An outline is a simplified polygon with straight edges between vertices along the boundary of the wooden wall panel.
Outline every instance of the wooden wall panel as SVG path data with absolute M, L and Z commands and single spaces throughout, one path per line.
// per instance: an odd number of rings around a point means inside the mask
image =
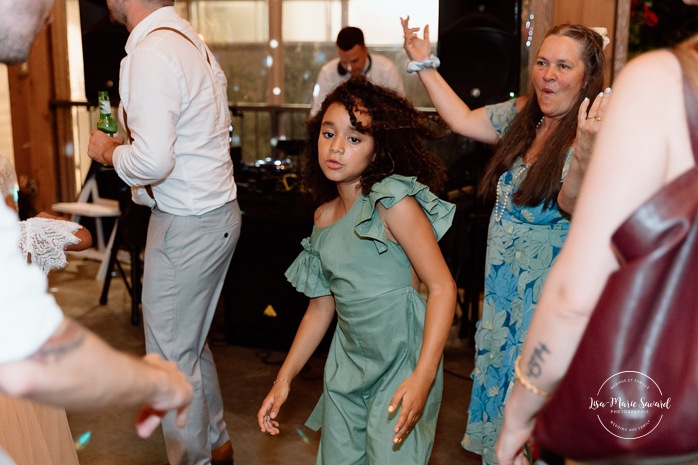
M 32 48 L 28 61 L 21 65 L 8 66 L 8 82 L 13 129 L 15 164 L 18 177 L 27 179 L 35 191 L 34 206 L 39 211 L 50 210 L 50 206 L 56 202 L 60 185 L 59 179 L 60 175 L 56 123 L 55 115 L 49 103 L 58 98 L 69 99 L 69 82 L 67 48 L 67 25 L 65 17 L 65 0 L 56 0 L 54 4 L 53 21 L 51 25 L 39 34 Z
M 627 55 L 628 20 L 630 0 L 581 0 L 577 1 L 565 0 L 529 0 L 531 4 L 531 10 L 535 16 L 534 23 L 535 27 L 528 60 L 530 69 L 545 32 L 555 24 L 565 23 L 582 24 L 588 26 L 606 27 L 611 42 L 604 51 L 606 61 L 605 78 L 606 85 L 611 85 L 613 79 L 625 63 Z M 525 80 L 522 76 L 522 89 Z
M 611 42 L 604 51 L 605 59 L 605 81 L 606 85 L 610 85 L 613 73 L 614 57 L 614 50 L 613 41 L 615 37 L 616 17 L 616 0 L 588 0 L 582 1 L 556 0 L 553 14 L 554 24 L 564 23 L 581 24 L 590 27 L 605 27 L 608 31 L 608 35 Z
M 14 143 L 15 166 L 21 186 L 23 177 L 27 179 L 35 192 L 34 206 L 38 210 L 47 210 L 55 200 L 56 187 L 57 183 L 53 116 L 49 104 L 53 97 L 52 85 L 53 75 L 49 34 L 45 31 L 39 35 L 34 44 L 27 64 L 8 66 L 8 75 Z

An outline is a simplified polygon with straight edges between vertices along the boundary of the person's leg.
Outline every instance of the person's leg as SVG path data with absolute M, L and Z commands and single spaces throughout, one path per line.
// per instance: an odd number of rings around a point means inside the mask
M 203 378 L 207 381 L 205 387 L 205 392 L 206 398 L 209 408 L 209 442 L 211 446 L 212 454 L 212 465 L 233 465 L 233 449 L 224 419 L 224 411 L 222 398 L 216 367 L 211 350 L 209 348 L 208 343 L 205 343 L 201 358 L 201 367 Z
M 224 465 L 232 464 L 233 450 L 224 419 L 224 407 L 216 367 L 212 353 L 206 342 L 201 355 L 201 368 L 205 384 L 205 394 L 209 409 L 209 441 L 212 451 L 212 457 L 214 465 L 218 462 Z M 239 239 L 241 228 L 241 215 L 238 203 L 234 201 L 230 206 L 229 210 L 220 212 L 226 224 L 231 221 L 234 225 L 233 234 L 233 251 Z M 229 258 L 226 266 L 219 275 L 216 284 L 211 286 L 213 293 L 211 301 L 209 328 L 216 310 L 225 281 L 230 262 Z M 232 258 L 232 251 L 229 256 Z
M 240 231 L 239 211 L 236 201 L 204 215 L 181 217 L 155 212 L 150 222 L 144 274 L 143 304 L 147 351 L 161 354 L 164 358 L 174 361 L 186 375 L 194 388 L 194 397 L 190 407 L 187 425 L 181 429 L 174 426 L 174 415 L 167 415 L 162 423 L 170 464 L 210 464 L 212 440 L 224 442 L 228 440 L 224 422 L 222 402 L 215 372 L 215 365 L 209 351 L 202 362 L 206 339 L 222 286 Z M 211 435 L 212 422 L 217 433 Z
M 325 398 L 322 413 L 321 436 L 316 465 L 366 465 L 366 406 L 363 399 L 350 399 L 340 394 L 324 392 L 323 397 Z

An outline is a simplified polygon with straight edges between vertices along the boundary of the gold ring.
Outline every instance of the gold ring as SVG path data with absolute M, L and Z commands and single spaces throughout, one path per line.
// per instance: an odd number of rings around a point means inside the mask
M 602 118 L 598 116 L 594 116 L 594 118 L 595 122 L 599 122 L 602 121 Z

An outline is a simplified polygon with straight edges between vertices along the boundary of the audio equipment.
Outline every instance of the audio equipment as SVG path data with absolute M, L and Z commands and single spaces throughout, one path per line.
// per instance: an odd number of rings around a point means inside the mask
M 439 8 L 439 24 L 438 55 L 441 61 L 439 72 L 464 102 L 472 109 L 485 105 L 503 101 L 519 92 L 520 57 L 521 35 L 520 0 L 490 0 L 486 1 L 460 0 L 441 0 Z
M 284 276 L 285 271 L 302 250 L 301 240 L 311 233 L 313 221 L 313 207 L 297 192 L 290 192 L 261 194 L 241 189 L 238 198 L 243 215 L 243 224 L 240 237 L 227 275 L 222 294 L 225 309 L 224 322 L 227 342 L 243 346 L 279 350 L 288 350 L 307 307 L 309 299 L 294 289 Z
M 114 24 L 110 21 L 106 0 L 79 0 L 79 5 L 81 21 L 85 93 L 88 101 L 96 100 L 98 91 L 106 89 L 113 104 L 119 101 L 119 73 L 121 60 L 126 56 L 125 45 L 128 38 L 128 32 L 123 26 Z

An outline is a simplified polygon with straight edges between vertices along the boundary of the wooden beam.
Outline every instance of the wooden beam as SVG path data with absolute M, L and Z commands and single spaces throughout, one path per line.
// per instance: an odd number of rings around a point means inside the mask
M 27 186 L 35 194 L 33 198 L 34 207 L 39 211 L 49 210 L 51 205 L 56 202 L 59 187 L 57 147 L 55 115 L 49 103 L 59 96 L 69 95 L 69 82 L 67 48 L 67 23 L 65 17 L 65 0 L 56 0 L 54 4 L 53 23 L 38 35 L 30 53 L 28 61 L 22 64 L 8 67 L 8 85 L 10 93 L 10 107 L 12 119 L 16 170 L 21 186 Z
M 56 183 L 55 140 L 53 118 L 49 103 L 53 97 L 52 78 L 53 74 L 49 33 L 45 30 L 37 37 L 27 62 L 22 64 L 8 67 L 8 82 L 10 93 L 10 103 L 12 119 L 15 160 L 15 165 L 21 188 L 27 186 L 33 195 L 34 208 L 40 211 L 48 209 L 55 201 Z
M 554 24 L 570 23 L 571 24 L 581 24 L 588 27 L 605 27 L 608 32 L 608 36 L 612 43 L 604 50 L 605 69 L 604 72 L 604 79 L 605 85 L 610 85 L 613 77 L 614 59 L 614 46 L 616 23 L 616 0 L 585 0 L 577 2 L 573 2 L 568 0 L 555 0 L 554 12 L 553 13 Z

